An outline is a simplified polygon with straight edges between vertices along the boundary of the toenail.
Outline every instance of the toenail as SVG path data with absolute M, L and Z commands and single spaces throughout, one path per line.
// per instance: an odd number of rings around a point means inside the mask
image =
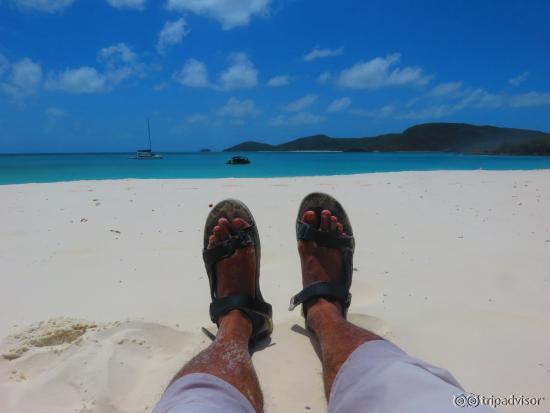
M 248 225 L 248 223 L 244 220 L 240 218 L 235 218 L 232 220 L 232 224 L 235 229 L 239 230 Z

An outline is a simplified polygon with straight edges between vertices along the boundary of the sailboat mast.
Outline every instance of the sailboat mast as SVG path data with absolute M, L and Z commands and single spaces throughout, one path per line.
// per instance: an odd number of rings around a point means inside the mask
M 152 148 L 151 141 L 150 124 L 149 118 L 148 120 L 147 120 L 148 134 L 149 150 L 150 152 L 151 150 L 151 146 Z

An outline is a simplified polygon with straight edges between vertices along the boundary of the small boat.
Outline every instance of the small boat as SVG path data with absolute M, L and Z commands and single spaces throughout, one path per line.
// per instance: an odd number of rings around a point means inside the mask
M 163 159 L 163 155 L 152 152 L 151 146 L 151 142 L 150 123 L 148 118 L 147 122 L 148 136 L 148 141 L 149 145 L 148 149 L 137 150 L 135 158 L 134 159 L 144 160 Z
M 228 159 L 227 164 L 233 165 L 237 165 L 250 164 L 251 162 L 248 158 L 240 156 L 234 156 L 229 160 Z

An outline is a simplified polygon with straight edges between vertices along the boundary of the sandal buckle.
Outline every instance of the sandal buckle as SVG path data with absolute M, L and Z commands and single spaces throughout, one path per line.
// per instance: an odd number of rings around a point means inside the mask
M 293 311 L 299 303 L 297 301 L 296 303 L 295 297 L 291 297 L 289 306 L 288 311 Z

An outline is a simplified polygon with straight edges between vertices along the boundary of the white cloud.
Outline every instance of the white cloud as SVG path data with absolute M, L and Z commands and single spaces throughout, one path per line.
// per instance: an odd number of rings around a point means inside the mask
M 2 54 L 0 52 L 0 77 L 7 71 L 9 66 L 9 62 L 7 58 Z
M 480 109 L 519 108 L 541 106 L 550 106 L 550 93 L 533 91 L 528 93 L 516 94 L 492 93 L 480 88 L 477 89 L 467 88 L 459 92 L 457 99 L 452 99 L 447 102 L 429 105 L 423 108 L 411 110 L 403 113 L 392 113 L 393 117 L 400 119 L 434 119 L 443 118 L 469 108 Z
M 156 84 L 153 86 L 153 90 L 157 92 L 159 92 L 165 90 L 167 87 L 168 86 L 166 82 L 163 82 Z
M 299 112 L 310 106 L 317 100 L 317 96 L 316 95 L 308 94 L 294 101 L 290 102 L 282 108 L 286 111 L 293 112 Z
M 11 2 L 20 8 L 24 10 L 45 12 L 49 13 L 60 12 L 67 8 L 72 4 L 74 0 L 11 0 Z
M 385 106 L 372 110 L 358 109 L 354 109 L 350 112 L 357 115 L 370 117 L 383 118 L 388 117 L 394 114 L 396 109 L 394 105 L 385 105 Z
M 107 0 L 107 3 L 112 6 L 116 8 L 126 8 L 130 9 L 143 10 L 145 5 L 146 0 Z
M 214 19 L 218 21 L 222 24 L 223 29 L 228 30 L 238 26 L 247 25 L 252 16 L 265 16 L 269 14 L 269 7 L 272 0 L 168 0 L 167 6 L 169 10 L 184 12 L 189 11 L 199 15 L 203 15 Z
M 308 112 L 300 112 L 295 114 L 287 116 L 288 115 L 279 115 L 271 120 L 269 123 L 272 126 L 291 126 L 310 125 L 317 124 L 323 121 L 323 118 L 320 116 L 312 114 Z
M 322 72 L 317 79 L 317 82 L 320 84 L 326 84 L 332 77 L 332 75 L 328 72 Z
M 511 97 L 509 103 L 511 107 L 524 107 L 541 106 L 545 106 L 550 105 L 550 93 L 540 92 L 529 92 L 527 93 L 515 95 Z
M 138 59 L 137 55 L 124 43 L 119 43 L 99 50 L 97 60 L 103 66 L 104 70 L 100 71 L 94 67 L 88 66 L 84 66 L 77 68 L 71 68 L 59 73 L 53 72 L 49 74 L 45 86 L 46 90 L 59 91 L 76 94 L 87 94 L 108 92 L 115 86 L 132 77 L 141 77 L 145 76 L 145 67 Z
M 517 94 L 491 93 L 481 89 L 466 89 L 461 100 L 452 107 L 457 111 L 470 107 L 494 109 L 503 107 L 520 108 L 525 107 L 546 106 L 550 105 L 550 93 L 545 92 L 533 91 L 525 93 Z
M 432 95 L 438 97 L 440 97 L 450 95 L 460 91 L 462 87 L 462 82 L 449 82 L 445 83 L 442 83 L 437 85 L 432 89 L 431 94 Z
M 526 71 L 516 77 L 512 78 L 508 80 L 508 83 L 513 86 L 518 86 L 524 82 L 528 77 L 529 76 L 529 72 Z
M 183 66 L 181 70 L 173 75 L 173 79 L 179 83 L 185 86 L 192 87 L 205 87 L 209 86 L 208 73 L 208 69 L 204 63 L 195 59 L 189 59 Z
M 134 77 L 143 77 L 145 74 L 144 64 L 140 63 L 135 53 L 124 43 L 120 43 L 101 49 L 98 54 L 98 61 L 105 66 L 105 76 L 111 85 L 116 85 L 129 78 Z
M 396 108 L 392 106 L 392 111 L 385 113 L 383 117 L 391 116 L 396 119 L 437 119 L 446 117 L 470 107 L 483 108 L 495 108 L 502 105 L 502 95 L 491 94 L 482 89 L 464 88 L 460 84 L 460 88 L 448 86 L 448 90 L 452 89 L 449 93 L 440 95 L 431 95 L 436 98 L 438 103 L 433 103 L 421 108 L 408 110 L 404 112 L 399 112 Z M 407 107 L 414 106 L 419 100 L 418 100 Z M 443 96 L 447 101 L 440 102 Z M 441 92 L 445 92 L 445 87 L 442 87 Z
M 459 111 L 455 105 L 443 104 L 439 104 L 426 107 L 419 110 L 415 110 L 406 112 L 401 114 L 395 114 L 395 118 L 400 119 L 408 119 L 412 120 L 419 119 L 439 119 L 450 115 Z
M 187 122 L 190 123 L 198 123 L 203 122 L 207 120 L 207 116 L 205 114 L 201 113 L 196 113 L 191 115 L 187 118 Z
M 229 56 L 232 63 L 228 68 L 221 73 L 219 78 L 220 82 L 219 87 L 223 90 L 231 90 L 243 88 L 250 88 L 257 85 L 257 71 L 253 64 L 245 53 L 239 52 L 241 53 L 234 53 Z
M 5 82 L 0 83 L 1 90 L 15 98 L 23 98 L 34 94 L 41 84 L 43 75 L 41 65 L 26 58 L 10 66 L 8 77 Z
M 202 62 L 195 59 L 190 59 L 186 61 L 181 70 L 173 75 L 173 79 L 184 86 L 195 87 L 208 87 L 220 91 L 228 91 L 237 89 L 250 88 L 255 87 L 259 81 L 257 80 L 258 74 L 256 68 L 245 53 L 232 53 L 229 58 L 232 64 L 218 75 L 218 82 L 210 82 L 206 65 Z
M 342 71 L 337 80 L 337 84 L 343 87 L 355 89 L 371 89 L 389 86 L 410 85 L 426 85 L 432 78 L 424 74 L 422 69 L 418 67 L 410 67 L 396 68 L 392 69 L 400 60 L 400 53 L 389 54 L 385 57 L 378 57 L 366 62 L 359 62 L 349 68 Z
M 252 117 L 256 116 L 259 112 L 253 100 L 250 99 L 240 100 L 234 97 L 231 97 L 224 106 L 222 106 L 216 113 L 220 116 L 236 118 L 241 118 Z
M 437 85 L 428 93 L 413 99 L 401 106 L 389 105 L 374 110 L 352 109 L 352 113 L 363 116 L 399 119 L 426 120 L 444 118 L 459 112 L 470 109 L 470 110 L 510 108 L 518 108 L 550 106 L 550 93 L 538 91 L 516 94 L 490 92 L 482 88 L 465 87 L 461 82 L 449 82 Z
M 75 69 L 68 69 L 58 74 L 50 74 L 48 79 L 45 85 L 46 89 L 56 91 L 63 91 L 69 93 L 98 93 L 105 92 L 109 90 L 108 82 L 106 77 L 98 73 L 96 69 L 92 67 L 83 67 Z
M 332 101 L 327 110 L 330 112 L 338 112 L 343 110 L 347 108 L 351 105 L 352 101 L 352 99 L 348 97 L 341 97 L 343 98 L 336 99 Z
M 48 116 L 56 118 L 66 117 L 67 116 L 67 112 L 64 110 L 60 108 L 56 107 L 49 107 L 48 109 L 47 107 L 46 113 Z
M 290 82 L 290 77 L 287 75 L 279 75 L 271 78 L 266 84 L 270 87 L 279 87 L 288 85 Z
M 168 46 L 177 44 L 181 43 L 183 39 L 189 32 L 186 28 L 186 20 L 183 18 L 178 19 L 178 20 L 170 22 L 166 22 L 163 28 L 159 34 L 159 37 L 157 45 L 157 51 L 163 55 Z
M 222 91 L 228 91 L 238 89 L 255 87 L 258 83 L 257 76 L 257 70 L 246 54 L 242 53 L 234 53 L 229 56 L 231 62 L 230 66 L 220 73 L 218 77 L 219 81 L 214 83 L 210 83 L 208 73 L 208 69 L 204 63 L 195 59 L 189 59 L 184 65 L 181 70 L 173 75 L 174 80 L 183 85 L 191 87 L 209 87 L 215 90 Z
M 315 46 L 310 52 L 303 56 L 303 61 L 312 61 L 316 59 L 341 55 L 343 52 L 343 48 L 341 47 L 337 49 L 320 48 L 319 46 Z

